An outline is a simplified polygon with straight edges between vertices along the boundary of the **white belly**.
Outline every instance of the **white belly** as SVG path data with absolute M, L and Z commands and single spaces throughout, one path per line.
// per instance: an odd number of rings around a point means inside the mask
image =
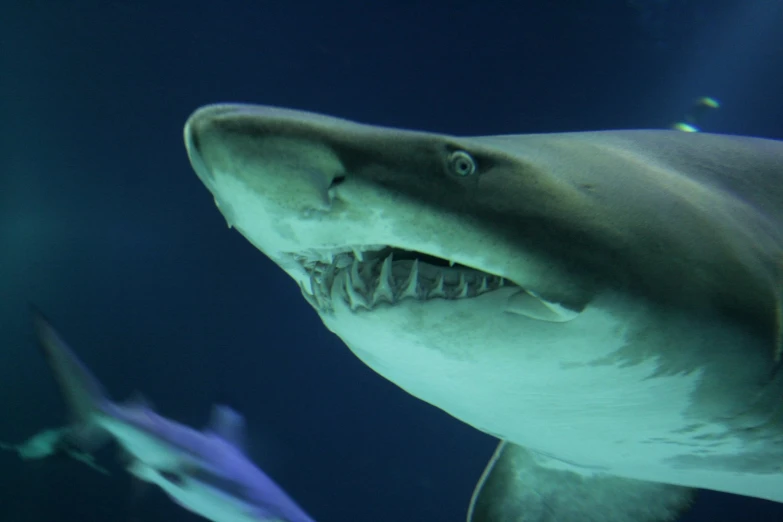
M 469 300 L 416 302 L 411 300 L 354 315 L 341 303 L 335 303 L 335 314 L 323 317 L 326 326 L 342 338 L 354 353 L 374 370 L 417 397 L 490 434 L 580 466 L 601 469 L 620 476 L 708 488 L 783 500 L 783 474 L 767 475 L 737 485 L 738 469 L 683 469 L 676 459 L 697 454 L 736 456 L 749 443 L 729 433 L 724 425 L 705 421 L 709 416 L 728 414 L 742 401 L 743 389 L 749 397 L 759 374 L 768 371 L 769 361 L 756 350 L 737 350 L 751 340 L 718 324 L 695 324 L 608 297 L 597 301 L 574 320 L 566 323 L 548 323 L 496 310 L 492 300 L 505 298 L 502 291 Z M 711 379 L 720 372 L 724 389 L 706 400 L 699 395 L 711 392 L 704 379 Z

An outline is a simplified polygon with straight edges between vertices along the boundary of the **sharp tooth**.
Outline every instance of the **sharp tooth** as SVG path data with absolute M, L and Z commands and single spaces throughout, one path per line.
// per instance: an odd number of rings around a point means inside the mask
M 463 298 L 468 297 L 468 285 L 466 281 L 464 273 L 460 272 L 458 285 L 456 289 L 457 293 L 456 298 Z
M 361 251 L 354 247 L 355 248 L 352 248 L 355 258 L 359 260 L 360 262 L 364 260 L 363 255 L 363 254 Z
M 334 260 L 334 254 L 331 252 L 327 252 L 325 257 L 327 265 L 328 264 L 333 264 Z
M 428 295 L 429 298 L 445 298 L 446 296 L 444 289 L 444 278 L 442 272 L 438 272 L 436 279 L 435 285 Z
M 346 272 L 344 279 L 344 289 L 347 300 L 352 311 L 354 311 L 360 306 L 368 309 L 370 308 L 364 296 L 356 292 L 351 281 L 351 277 Z
M 359 291 L 363 294 L 367 294 L 367 287 L 364 281 L 359 273 L 359 258 L 355 257 L 353 262 L 351 268 L 350 278 L 352 282 L 353 287 Z
M 386 284 L 390 287 L 393 287 L 394 282 L 393 281 L 392 274 L 393 254 L 390 254 L 383 262 L 381 270 L 380 278 L 382 282 Z
M 405 284 L 405 287 L 400 295 L 400 299 L 407 297 L 417 298 L 418 274 L 418 264 L 419 262 L 417 258 L 413 262 L 412 267 L 407 280 Z
M 485 276 L 481 276 L 481 281 L 479 287 L 477 291 L 477 295 L 480 294 L 484 293 L 488 291 L 488 286 L 487 277 Z
M 548 301 L 542 298 L 535 293 L 530 291 L 521 290 L 508 298 L 506 307 L 506 311 L 512 313 L 525 316 L 529 318 L 549 322 L 567 322 L 579 316 L 580 312 L 565 307 L 557 303 Z
M 304 284 L 300 282 L 299 286 L 303 296 L 309 304 L 315 308 L 320 309 L 318 302 L 315 296 L 309 292 L 307 290 Z
M 373 295 L 373 305 L 377 303 L 380 299 L 384 299 L 390 303 L 394 303 L 393 296 L 393 291 L 392 268 L 393 256 L 391 253 L 384 261 L 381 269 L 381 273 L 379 278 L 378 285 Z
M 452 260 L 449 260 L 449 266 L 452 267 L 456 264 L 456 262 Z

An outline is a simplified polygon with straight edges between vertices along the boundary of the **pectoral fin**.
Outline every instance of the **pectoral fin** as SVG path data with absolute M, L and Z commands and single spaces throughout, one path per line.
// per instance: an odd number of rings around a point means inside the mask
M 614 477 L 598 470 L 584 469 L 538 454 L 512 444 L 501 442 L 475 489 L 468 513 L 468 522 L 615 522 L 666 522 L 674 520 L 690 506 L 695 490 L 683 487 Z

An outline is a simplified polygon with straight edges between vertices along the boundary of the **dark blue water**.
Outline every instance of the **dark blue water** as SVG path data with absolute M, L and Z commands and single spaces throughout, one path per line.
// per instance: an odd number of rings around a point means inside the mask
M 778 32 L 783 16 L 779 0 L 714 1 L 486 2 L 327 2 L 197 1 L 183 2 L 113 1 L 76 2 L 4 0 L 0 5 L 0 348 L 0 440 L 19 440 L 64 420 L 59 398 L 34 344 L 27 314 L 28 300 L 41 306 L 118 399 L 140 389 L 162 414 L 196 426 L 206 422 L 212 401 L 226 401 L 247 415 L 251 455 L 320 522 L 463 521 L 470 493 L 495 445 L 493 440 L 404 393 L 365 367 L 322 325 L 291 280 L 234 231 L 228 231 L 209 194 L 189 168 L 180 132 L 187 115 L 201 103 L 243 101 L 309 109 L 373 123 L 454 133 L 479 134 L 667 126 L 682 115 L 696 96 L 717 96 L 724 106 L 704 123 L 710 131 L 783 138 L 783 39 Z M 198 518 L 172 505 L 159 490 L 140 488 L 105 454 L 114 474 L 108 478 L 69 460 L 24 462 L 4 451 L 0 455 L 0 519 L 7 521 L 194 521 Z M 781 520 L 783 506 L 752 499 L 704 492 L 685 521 Z

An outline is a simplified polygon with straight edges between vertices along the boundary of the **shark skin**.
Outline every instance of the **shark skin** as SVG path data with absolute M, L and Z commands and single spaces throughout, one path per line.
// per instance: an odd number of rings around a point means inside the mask
M 100 384 L 62 339 L 46 318 L 34 309 L 34 324 L 39 343 L 73 417 L 73 424 L 56 432 L 55 442 L 48 442 L 44 454 L 55 443 L 69 448 L 80 447 L 87 453 L 113 438 L 121 448 L 128 459 L 128 471 L 139 479 L 158 485 L 177 503 L 186 509 L 214 522 L 314 522 L 277 484 L 247 458 L 239 446 L 244 424 L 242 416 L 225 406 L 213 406 L 212 418 L 205 430 L 197 430 L 158 415 L 140 399 L 123 404 L 111 402 Z
M 502 440 L 476 488 L 467 516 L 470 521 L 649 522 L 672 520 L 689 505 L 695 487 L 783 502 L 783 377 L 780 372 L 783 276 L 783 142 L 755 138 L 658 130 L 640 130 L 464 137 L 373 126 L 301 111 L 263 106 L 223 104 L 202 107 L 189 116 L 183 134 L 190 162 L 228 224 L 288 273 L 323 321 L 368 366 L 409 393 Z

